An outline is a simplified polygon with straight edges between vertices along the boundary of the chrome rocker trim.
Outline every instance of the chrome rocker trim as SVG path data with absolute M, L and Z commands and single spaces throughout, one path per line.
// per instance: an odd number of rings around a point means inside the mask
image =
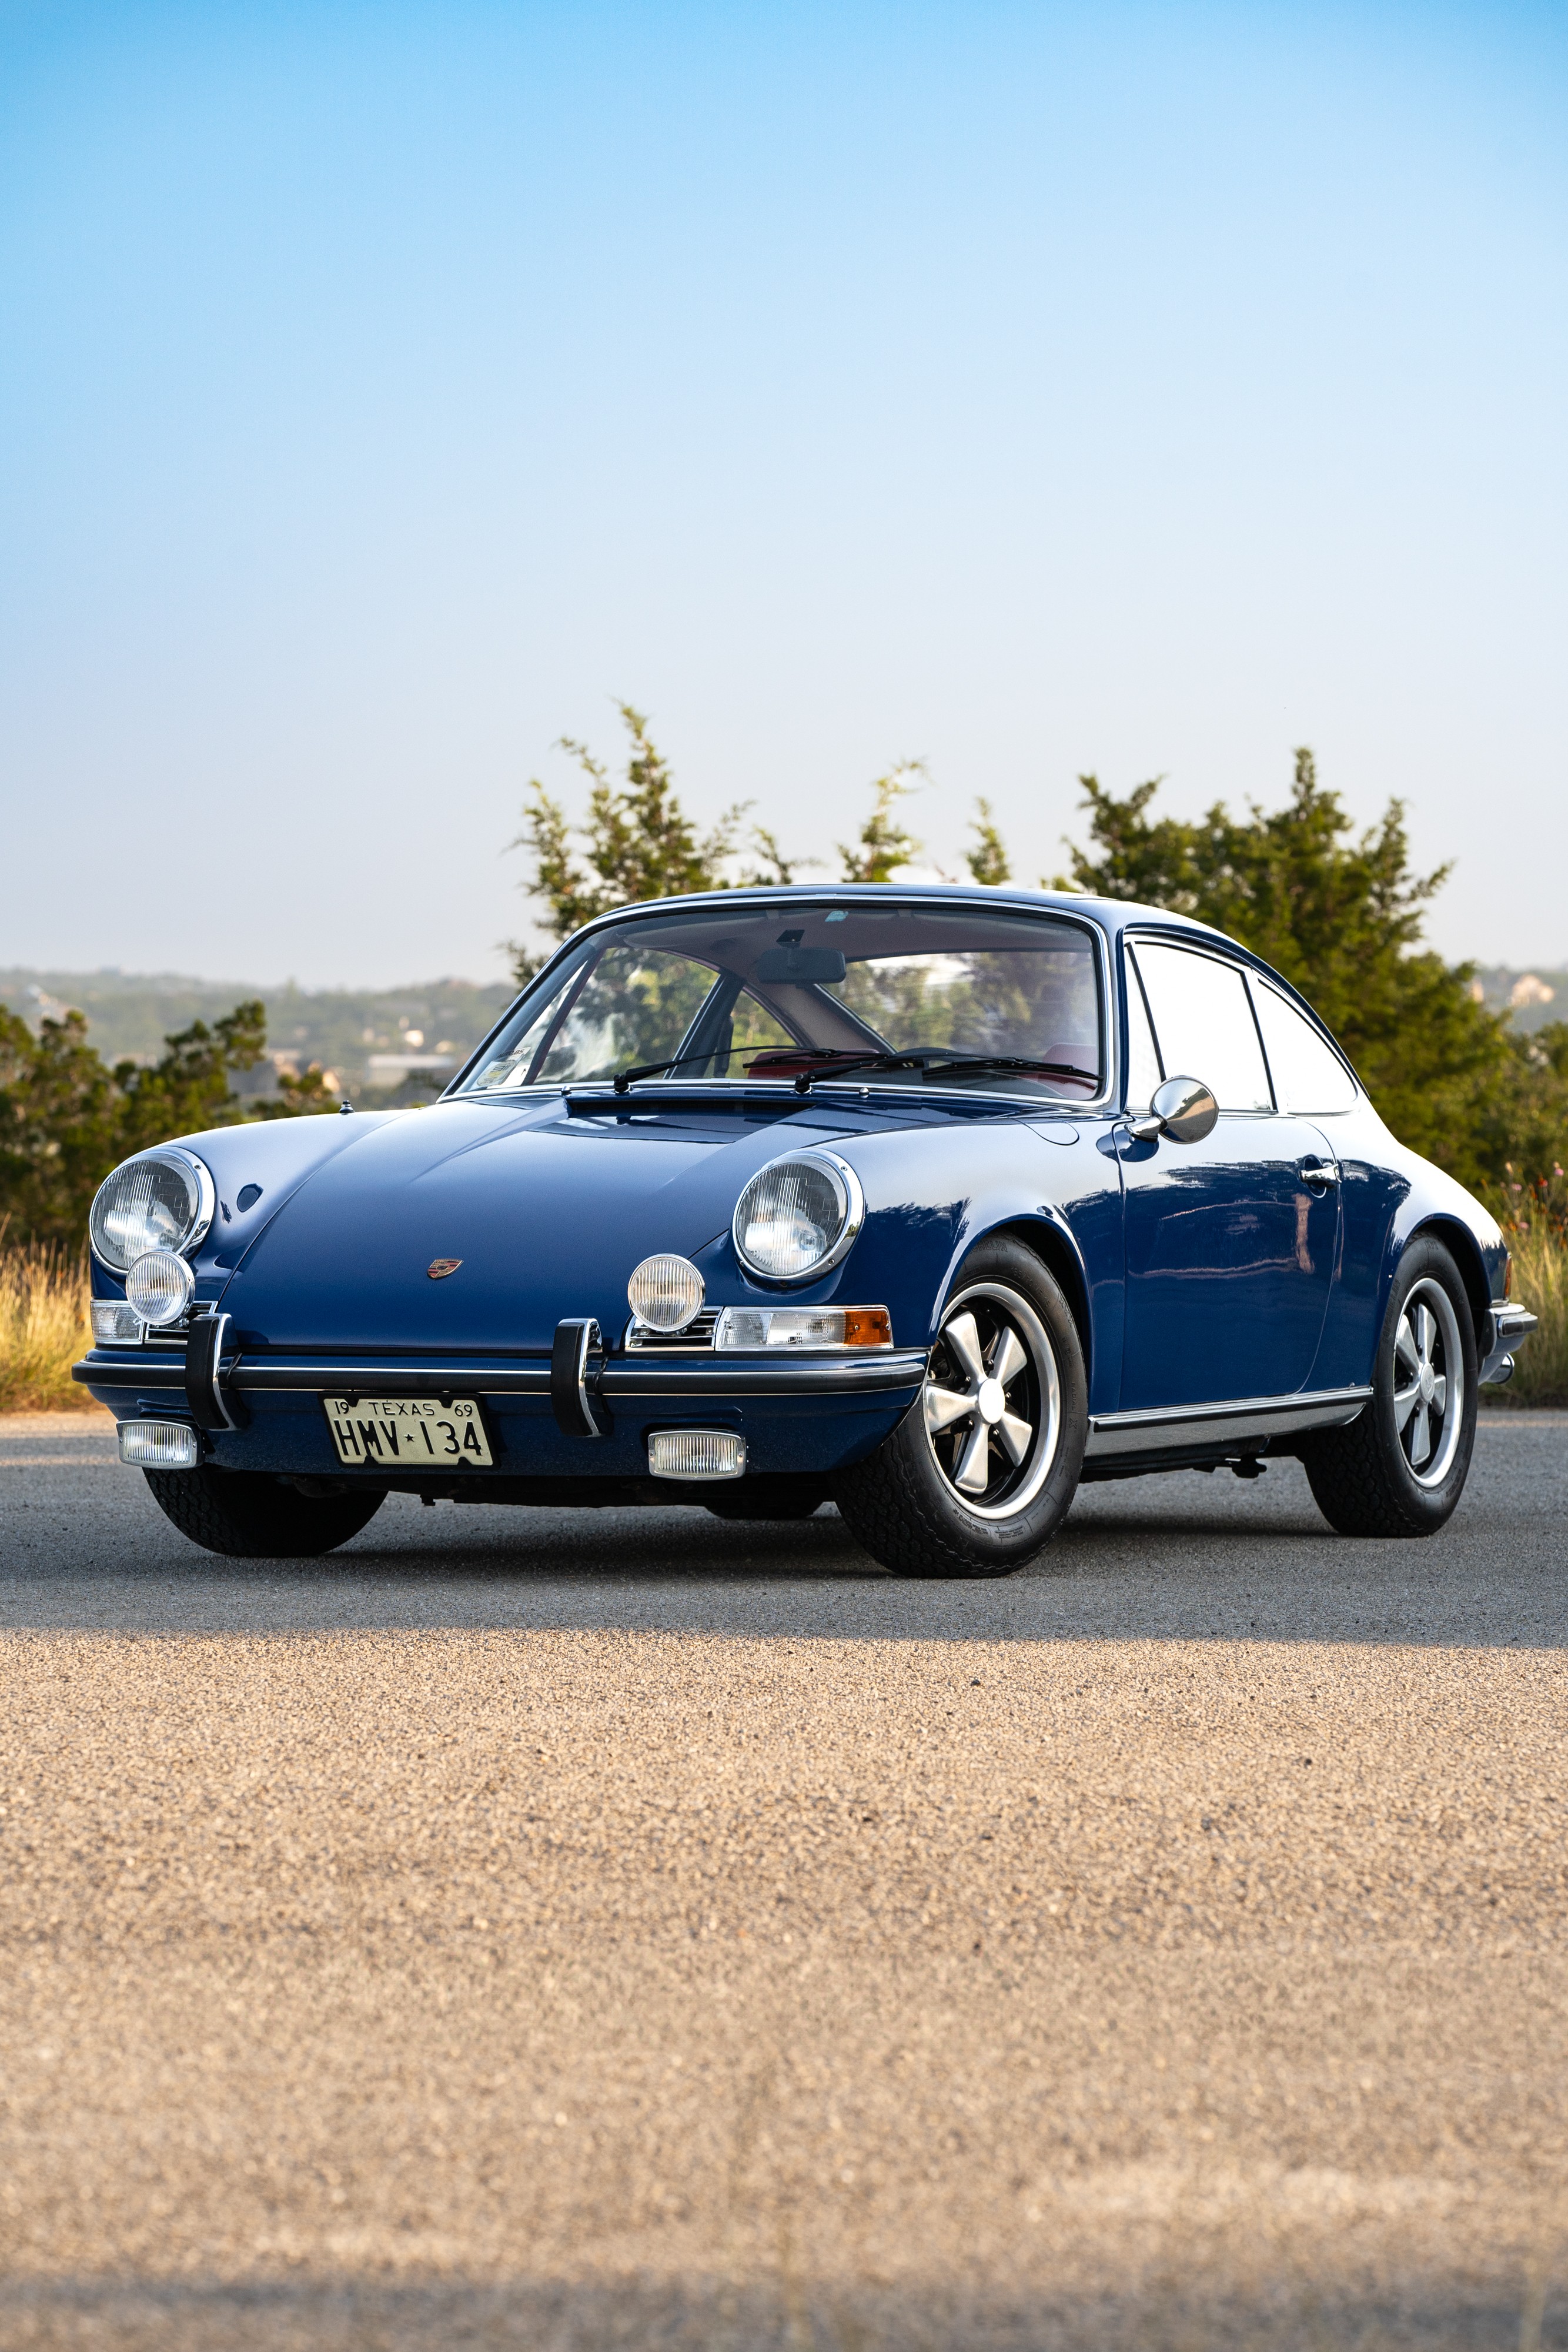
M 1205 1446 L 1352 1423 L 1374 1394 L 1370 1385 L 1279 1397 L 1237 1400 L 1173 1408 L 1155 1408 L 1092 1416 L 1085 1459 L 1169 1450 L 1188 1442 Z

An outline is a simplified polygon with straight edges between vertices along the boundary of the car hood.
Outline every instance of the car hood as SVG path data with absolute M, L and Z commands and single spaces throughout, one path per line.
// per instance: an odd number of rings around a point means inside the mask
M 299 1350 L 369 1348 L 497 1350 L 547 1349 L 561 1318 L 591 1315 L 615 1339 L 627 1319 L 626 1280 L 643 1256 L 668 1250 L 694 1258 L 715 1244 L 728 1256 L 727 1232 L 737 1195 L 755 1171 L 792 1144 L 845 1143 L 844 1122 L 815 1106 L 745 1108 L 639 1108 L 633 1101 L 591 1116 L 570 1114 L 558 1099 L 548 1106 L 455 1101 L 376 1123 L 328 1160 L 296 1188 L 246 1252 L 222 1296 L 245 1347 Z M 457 1260 L 454 1272 L 434 1279 L 428 1269 L 441 1260 Z

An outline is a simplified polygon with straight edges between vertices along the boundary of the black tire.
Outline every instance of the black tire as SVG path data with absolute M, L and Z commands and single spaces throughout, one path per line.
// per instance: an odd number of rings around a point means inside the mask
M 1421 1537 L 1443 1528 L 1460 1499 L 1470 1463 L 1479 1397 L 1477 1345 L 1470 1303 L 1450 1253 L 1435 1239 L 1417 1237 L 1406 1249 L 1396 1270 L 1374 1365 L 1373 1397 L 1357 1420 L 1343 1429 L 1322 1432 L 1303 1441 L 1301 1450 L 1312 1494 L 1326 1519 L 1342 1534 L 1361 1537 Z M 1437 1429 L 1433 1433 L 1434 1403 L 1421 1402 L 1417 1326 L 1424 1312 L 1434 1325 L 1434 1344 L 1426 1360 L 1444 1382 Z M 1451 1399 L 1456 1359 L 1461 1386 L 1456 1404 Z M 1417 1368 L 1412 1375 L 1411 1348 L 1416 1350 Z M 1427 1444 L 1419 1454 L 1423 1419 Z M 1407 1402 L 1414 1385 L 1417 1402 Z
M 841 1513 L 863 1548 L 897 1576 L 970 1579 L 1009 1574 L 1036 1557 L 1066 1517 L 1078 1484 L 1087 1433 L 1087 1384 L 1082 1345 L 1074 1318 L 1059 1285 L 1033 1252 L 1014 1239 L 999 1236 L 978 1245 L 960 1270 L 946 1309 L 923 1392 L 896 1429 L 867 1460 L 837 1476 L 833 1491 Z M 980 1392 L 998 1386 L 992 1370 L 1006 1370 L 1002 1334 L 1008 1327 L 1030 1361 L 1003 1381 L 1001 1404 Z M 974 1326 L 983 1381 L 954 1350 L 965 1313 Z M 960 1474 L 968 1476 L 973 1501 L 957 1486 Z M 1050 1361 L 1034 1360 L 1043 1345 Z M 1019 1430 L 1031 1433 L 1026 1450 Z
M 315 1500 L 266 1475 L 221 1470 L 209 1465 L 188 1471 L 145 1470 L 146 1482 L 160 1507 L 181 1532 L 211 1552 L 233 1558 L 282 1559 L 317 1557 L 348 1541 L 371 1520 L 385 1497 L 384 1488 Z
M 812 1516 L 830 1496 L 827 1482 L 797 1475 L 763 1473 L 737 1481 L 733 1486 L 711 1488 L 701 1496 L 705 1508 L 726 1521 L 748 1522 L 801 1520 Z

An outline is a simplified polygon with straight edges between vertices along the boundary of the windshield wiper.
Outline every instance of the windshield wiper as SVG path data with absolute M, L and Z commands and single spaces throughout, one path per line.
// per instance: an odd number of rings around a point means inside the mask
M 1072 1065 L 1027 1057 L 997 1055 L 940 1056 L 921 1053 L 899 1055 L 887 1053 L 873 1055 L 834 1056 L 819 1070 L 802 1072 L 793 1080 L 797 1092 L 808 1093 L 815 1080 L 835 1078 L 861 1069 L 917 1069 L 924 1076 L 956 1074 L 990 1070 L 1012 1070 L 1079 1079 L 1097 1087 L 1099 1075 Z
M 691 1054 L 653 1065 L 634 1066 L 615 1074 L 612 1082 L 613 1091 L 618 1095 L 625 1094 L 633 1081 L 662 1075 L 692 1063 L 704 1063 L 716 1058 L 725 1049 L 709 1048 L 703 1052 Z
M 800 1072 L 793 1079 L 794 1090 L 802 1095 L 808 1094 L 816 1079 L 838 1076 L 866 1069 L 886 1070 L 906 1068 L 923 1069 L 925 1065 L 922 1055 L 880 1052 L 861 1055 L 820 1048 L 813 1057 L 822 1062 L 822 1067 Z
M 1071 1077 L 1098 1087 L 1098 1074 L 1070 1064 L 1044 1061 L 1029 1057 L 995 1055 L 935 1056 L 925 1052 L 899 1054 L 889 1051 L 856 1054 L 841 1049 L 806 1049 L 769 1048 L 747 1066 L 747 1073 L 765 1079 L 770 1074 L 758 1066 L 766 1059 L 810 1059 L 822 1066 L 800 1071 L 793 1078 L 794 1090 L 807 1095 L 817 1079 L 846 1076 L 861 1070 L 915 1069 L 925 1075 L 989 1070 L 1013 1070 Z M 634 1066 L 615 1075 L 612 1085 L 616 1095 L 624 1095 L 636 1080 L 660 1076 L 687 1065 L 717 1059 L 715 1048 L 653 1065 Z
M 840 1049 L 768 1048 L 746 1066 L 747 1076 L 754 1073 L 764 1081 L 771 1074 L 758 1065 L 772 1058 L 792 1062 L 807 1059 L 832 1064 L 832 1074 L 868 1067 L 893 1068 L 921 1066 L 921 1056 L 885 1053 L 858 1055 Z M 612 1084 L 616 1094 L 624 1094 L 634 1080 L 658 1076 L 693 1062 L 704 1062 L 716 1058 L 726 1050 L 721 1048 L 679 1057 L 655 1065 L 635 1066 L 616 1074 Z M 800 1073 L 793 1080 L 797 1092 L 809 1092 L 812 1077 L 831 1074 L 827 1069 Z
M 1099 1074 L 1068 1064 L 1019 1056 L 977 1055 L 949 1057 L 924 1064 L 927 1072 L 960 1072 L 969 1070 L 1016 1070 L 1073 1077 L 1099 1087 Z

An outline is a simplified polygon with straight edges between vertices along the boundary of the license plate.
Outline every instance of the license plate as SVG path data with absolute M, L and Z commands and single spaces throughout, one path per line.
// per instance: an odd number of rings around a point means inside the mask
M 321 1399 L 340 1464 L 350 1467 L 445 1468 L 492 1466 L 492 1457 L 476 1400 L 455 1397 L 449 1403 L 424 1398 L 327 1397 Z

